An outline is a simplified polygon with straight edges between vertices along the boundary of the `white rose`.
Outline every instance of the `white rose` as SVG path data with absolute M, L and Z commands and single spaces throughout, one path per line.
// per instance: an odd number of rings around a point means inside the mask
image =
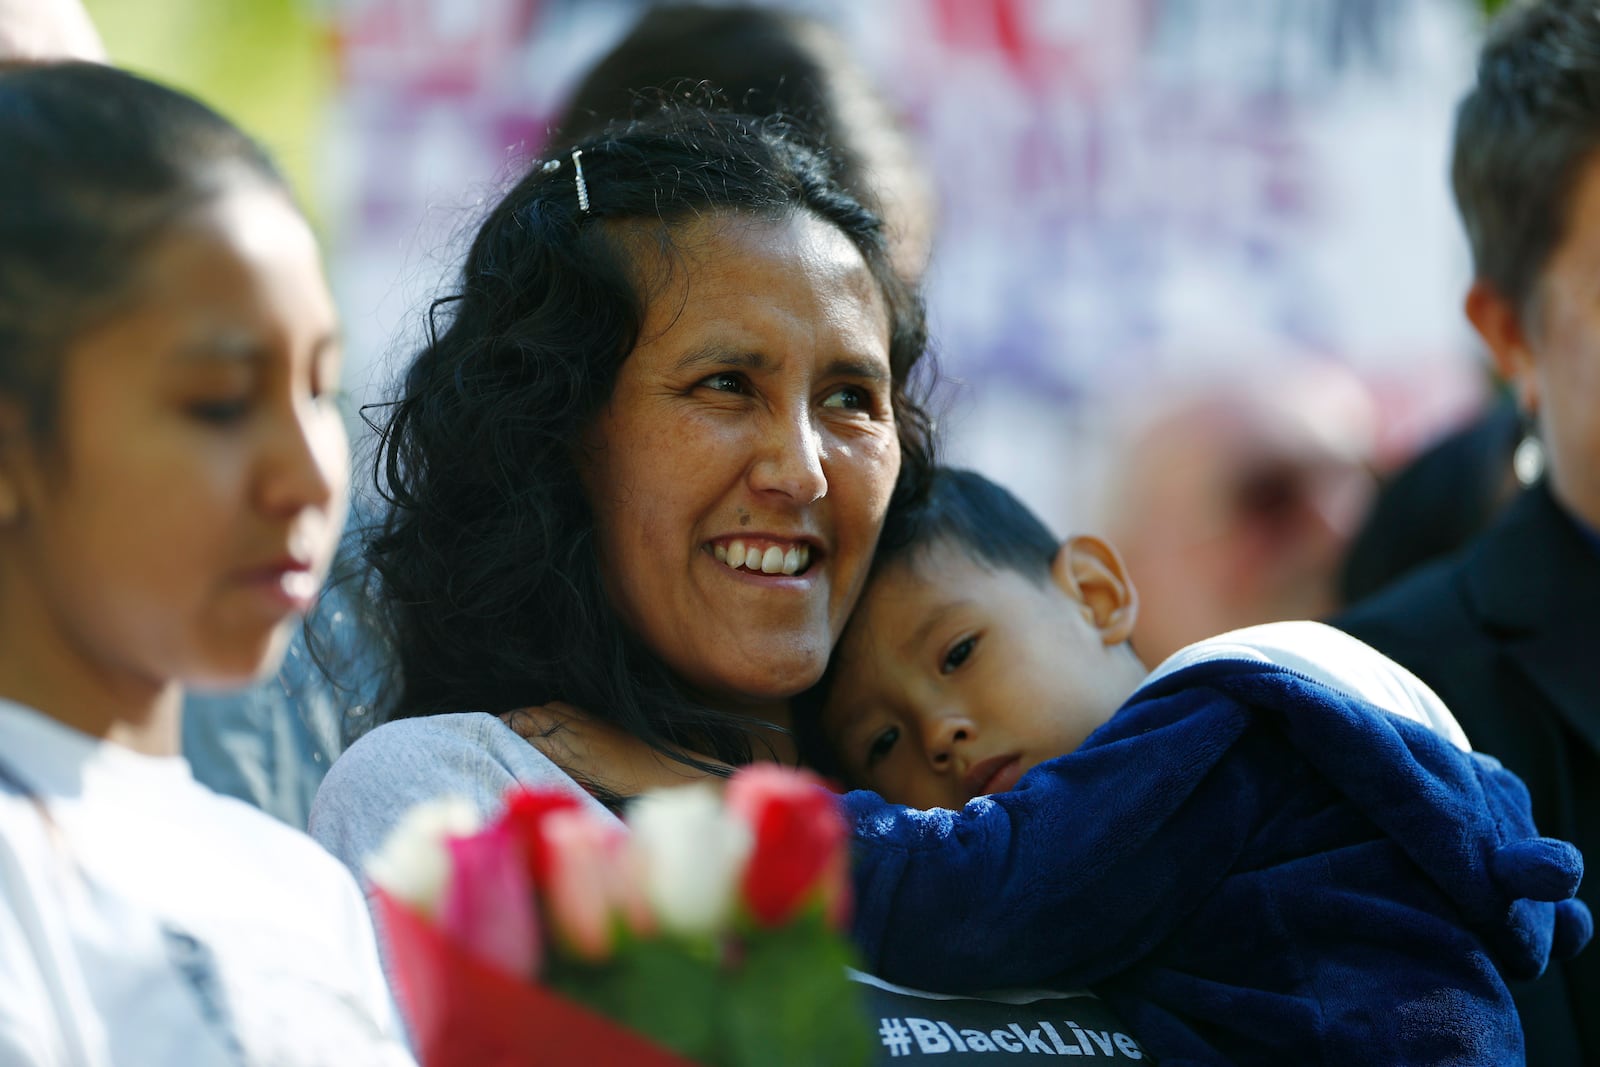
M 708 784 L 699 784 L 650 792 L 639 797 L 630 808 L 626 819 L 632 832 L 630 844 L 642 869 L 647 897 L 663 929 L 686 935 L 709 934 L 726 924 L 752 844 L 749 828 L 723 808 L 719 792 Z
M 474 805 L 460 797 L 448 796 L 416 805 L 403 814 L 378 850 L 367 857 L 364 866 L 370 880 L 394 897 L 431 917 L 436 915 L 450 876 L 452 864 L 447 838 L 471 836 L 480 830 L 482 821 Z

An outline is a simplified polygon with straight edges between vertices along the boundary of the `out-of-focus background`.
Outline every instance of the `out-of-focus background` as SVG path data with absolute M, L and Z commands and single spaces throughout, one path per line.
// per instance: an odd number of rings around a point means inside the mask
M 1365 557 L 1351 597 L 1476 527 L 1503 492 L 1520 428 L 1508 404 L 1483 424 L 1483 472 L 1454 452 L 1472 492 L 1446 491 L 1446 507 L 1412 495 L 1348 551 L 1385 475 L 1489 405 L 1495 390 L 1460 308 L 1471 270 L 1446 180 L 1453 107 L 1467 86 L 1492 0 L 791 0 L 834 30 L 909 136 L 934 207 L 926 288 L 936 349 L 949 383 L 938 409 L 950 457 L 1011 487 L 1060 532 L 1105 533 L 1124 552 L 1143 603 L 1134 648 L 1151 665 L 1189 641 L 1258 621 L 1324 617 L 1341 605 L 1340 568 Z M 285 165 L 323 239 L 347 334 L 347 386 L 359 404 L 379 401 L 416 346 L 430 298 L 444 290 L 485 208 L 540 152 L 579 78 L 655 5 L 645 0 L 85 0 L 115 62 L 194 91 L 260 137 Z M 331 688 L 299 641 L 278 678 L 186 717 L 185 748 L 205 781 L 300 825 L 325 766 L 370 718 L 366 687 Z M 364 667 L 382 660 L 343 614 L 350 602 L 331 595 L 327 626 Z
M 1472 0 L 793 0 L 837 29 L 910 133 L 936 197 L 936 234 L 926 285 L 937 352 L 951 385 L 940 408 L 949 457 L 1007 483 L 1059 530 L 1109 531 L 1126 550 L 1152 619 L 1175 620 L 1172 635 L 1142 635 L 1147 659 L 1198 629 L 1229 623 L 1228 598 L 1252 603 L 1238 615 L 1318 616 L 1335 606 L 1328 578 L 1371 498 L 1375 475 L 1391 470 L 1484 404 L 1491 384 L 1459 308 L 1470 268 L 1446 181 L 1452 107 L 1467 85 L 1489 2 Z M 323 235 L 350 351 L 346 385 L 361 402 L 376 400 L 414 347 L 428 299 L 442 288 L 484 208 L 539 150 L 576 80 L 651 4 L 635 0 L 88 0 L 114 60 L 196 91 L 256 133 L 283 159 Z
M 1467 83 L 1484 10 L 1479 0 L 797 0 L 839 28 L 914 135 L 938 195 L 939 229 L 927 290 L 944 370 L 960 382 L 943 419 L 954 459 L 975 464 L 1015 488 L 1060 526 L 1093 523 L 1109 477 L 1111 435 L 1175 390 L 1241 376 L 1269 382 L 1311 364 L 1350 369 L 1372 395 L 1372 458 L 1389 465 L 1457 419 L 1482 396 L 1483 375 L 1458 310 L 1468 264 L 1446 185 L 1446 147 L 1453 104 Z M 254 131 L 284 160 L 323 231 L 352 346 L 350 388 L 372 399 L 414 335 L 419 315 L 487 201 L 536 153 L 576 77 L 650 5 L 638 0 L 90 0 L 113 60 L 194 90 Z

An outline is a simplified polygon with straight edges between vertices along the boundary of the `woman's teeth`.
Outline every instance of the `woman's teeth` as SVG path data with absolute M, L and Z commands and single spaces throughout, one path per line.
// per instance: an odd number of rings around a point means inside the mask
M 810 549 L 808 545 L 798 544 L 785 548 L 775 545 L 762 546 L 753 544 L 747 546 L 743 541 L 735 540 L 725 546 L 720 544 L 713 545 L 713 554 L 716 559 L 731 568 L 770 574 L 794 575 L 806 569 L 810 559 Z

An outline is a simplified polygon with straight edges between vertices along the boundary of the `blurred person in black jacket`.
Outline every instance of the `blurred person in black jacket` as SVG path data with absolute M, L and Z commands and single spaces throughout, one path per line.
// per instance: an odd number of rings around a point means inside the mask
M 1513 7 L 1495 24 L 1481 54 L 1476 85 L 1458 109 L 1452 169 L 1454 192 L 1473 250 L 1475 275 L 1464 308 L 1544 446 L 1544 475 L 1517 496 L 1496 523 L 1455 556 L 1427 567 L 1332 621 L 1410 668 L 1445 698 L 1476 748 L 1498 757 L 1529 784 L 1536 820 L 1547 833 L 1574 841 L 1593 862 L 1600 854 L 1600 22 L 1594 2 L 1550 0 Z M 1516 991 L 1531 1065 L 1600 1064 L 1600 956 L 1590 952 Z M 1594 909 L 1600 902 L 1592 876 L 1578 893 Z

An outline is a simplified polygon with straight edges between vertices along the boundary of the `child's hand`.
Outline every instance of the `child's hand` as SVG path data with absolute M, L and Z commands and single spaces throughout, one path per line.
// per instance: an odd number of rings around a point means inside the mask
M 573 777 L 624 798 L 649 790 L 720 778 L 674 759 L 627 732 L 562 701 L 506 712 L 501 717 L 509 727 Z M 676 750 L 687 756 L 722 768 L 727 764 L 683 749 Z

